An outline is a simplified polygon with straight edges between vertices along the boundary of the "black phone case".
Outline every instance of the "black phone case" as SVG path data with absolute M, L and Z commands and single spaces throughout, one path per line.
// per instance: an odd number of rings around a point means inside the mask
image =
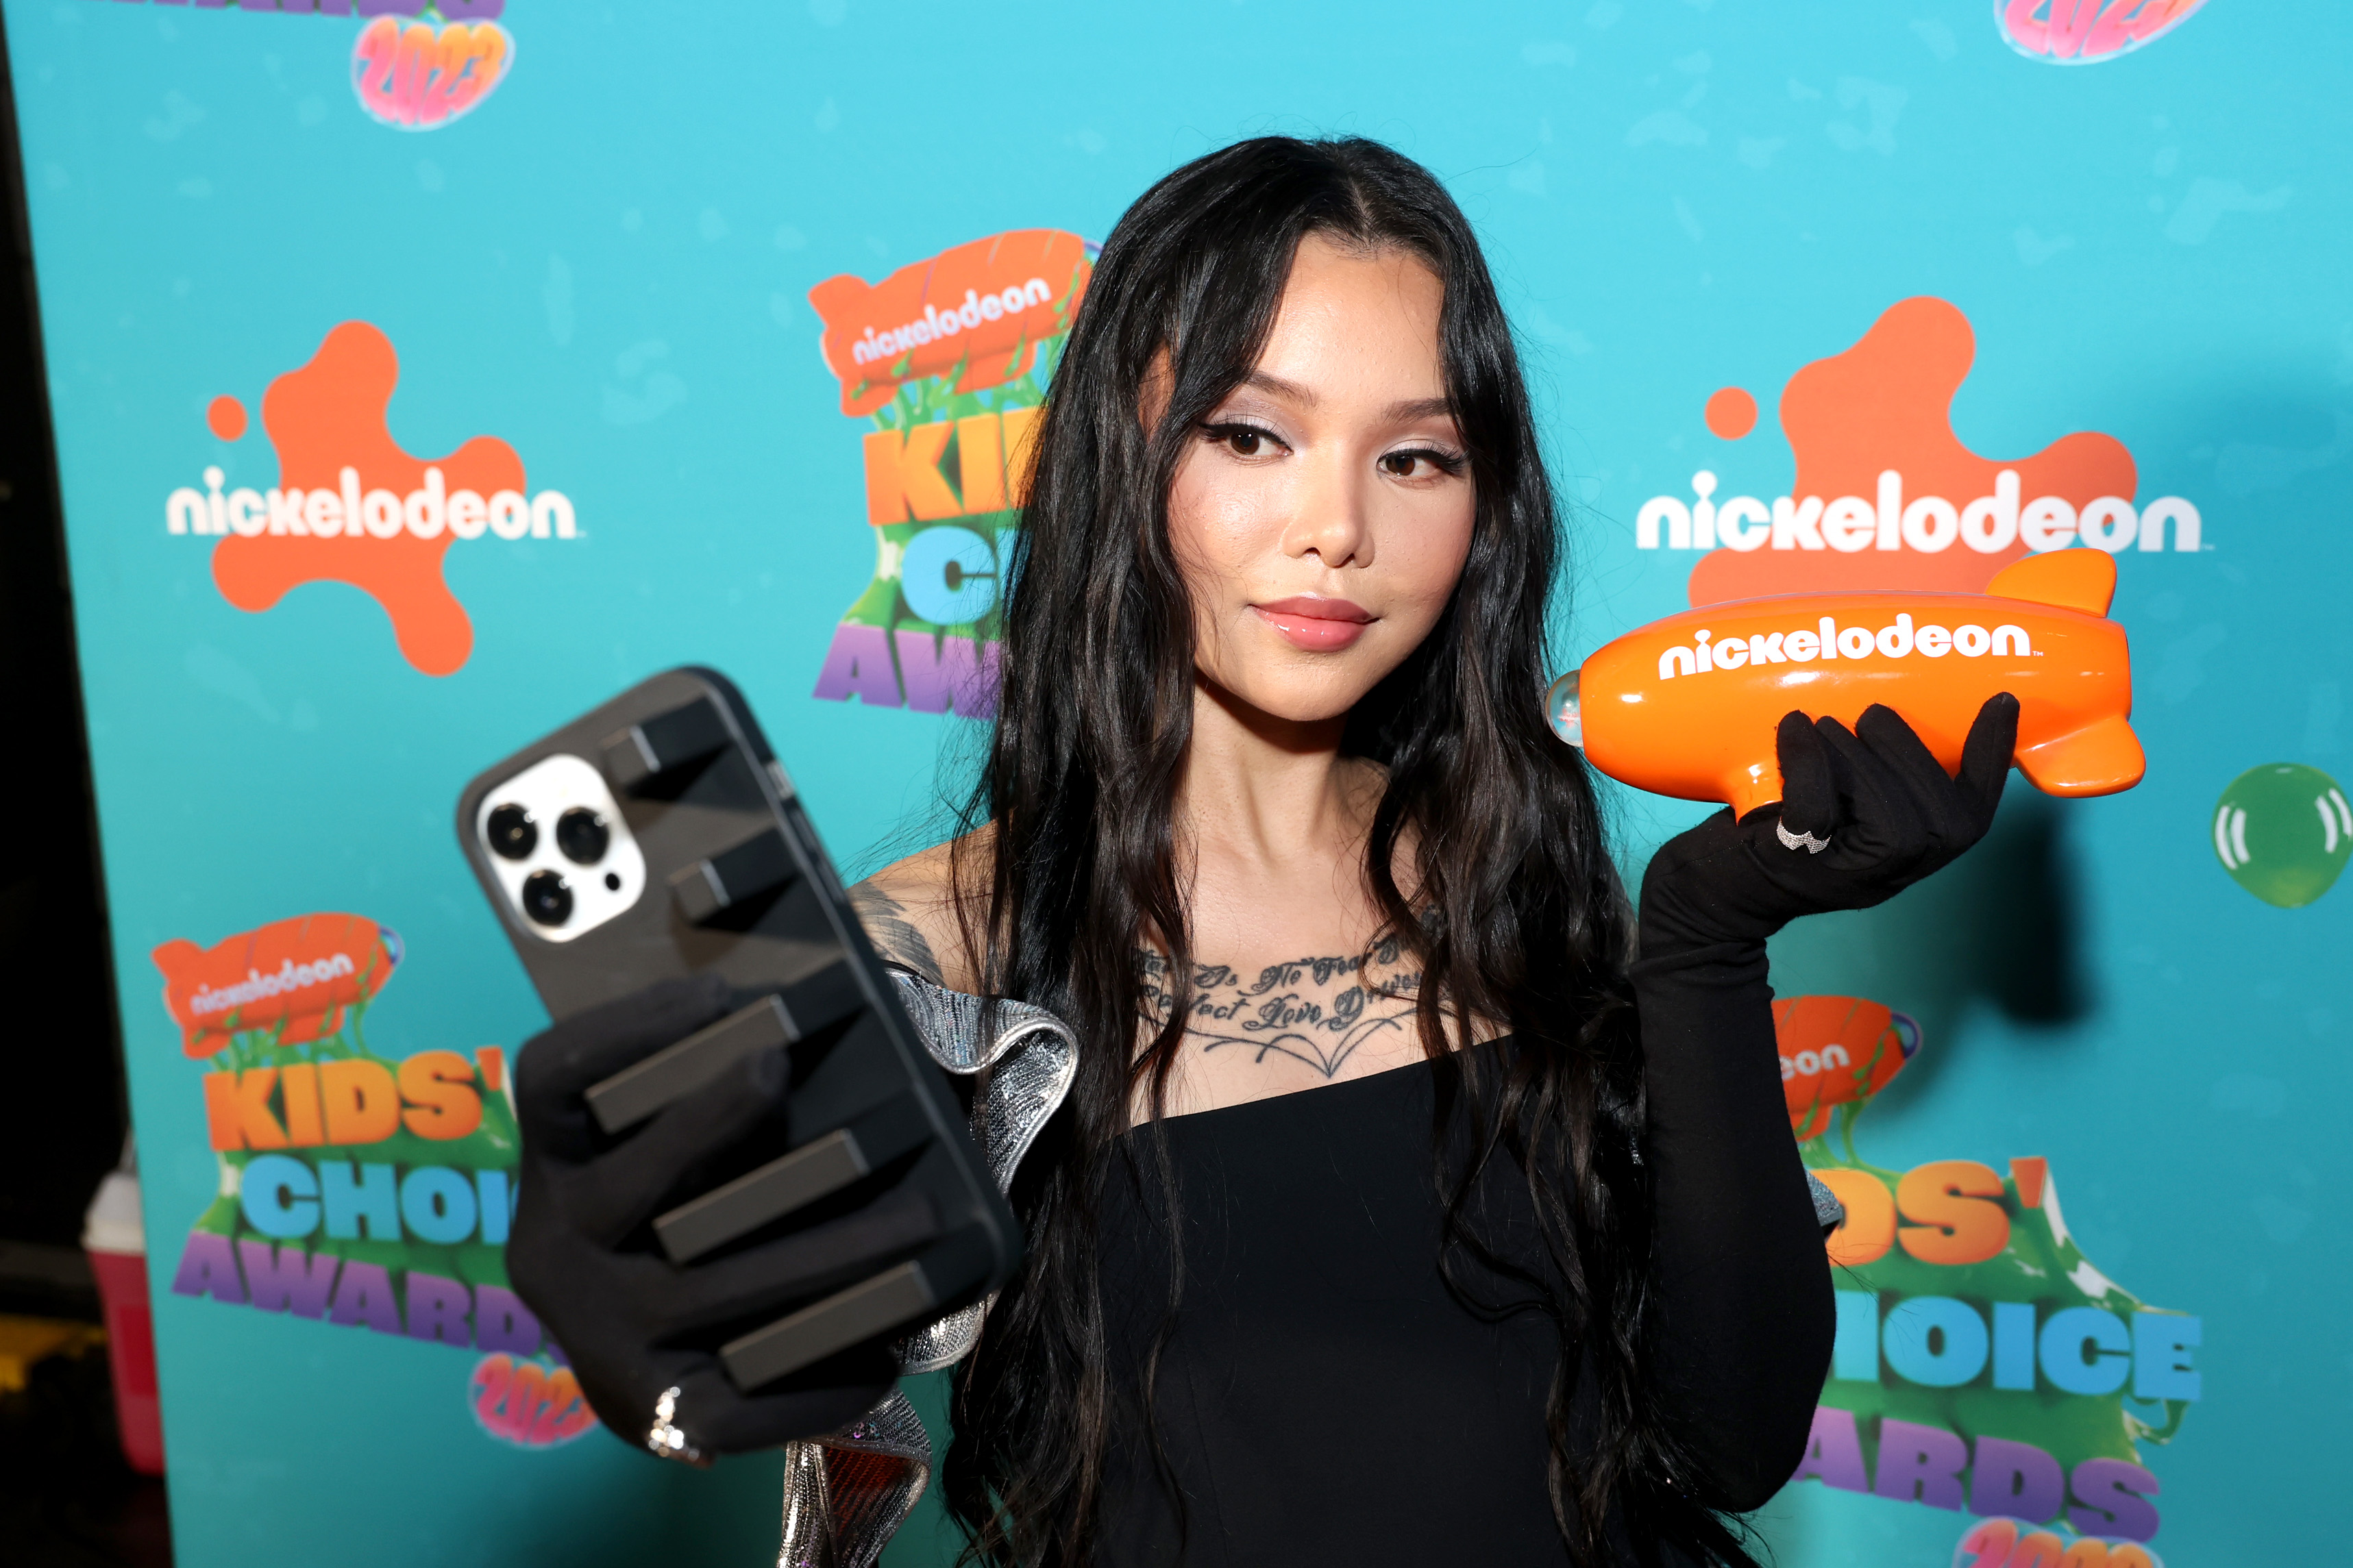
M 853 912 L 836 872 L 739 691 L 718 672 L 689 666 L 653 677 L 487 769 L 467 785 L 457 808 L 460 843 L 545 1006 L 558 1020 L 663 979 L 713 972 L 758 998 L 728 1017 L 596 1084 L 586 1098 L 607 1131 L 620 1133 L 758 1049 L 786 1044 L 793 1066 L 783 1144 L 742 1151 L 731 1180 L 656 1217 L 655 1242 L 678 1265 L 786 1232 L 902 1182 L 923 1193 L 941 1219 L 941 1238 L 870 1278 L 718 1346 L 732 1381 L 750 1391 L 840 1351 L 965 1306 L 1002 1287 L 1019 1261 L 1020 1230 L 965 1126 L 965 1112 L 946 1076 L 929 1057 Z M 598 772 L 646 862 L 642 889 L 627 910 L 567 942 L 550 941 L 511 904 L 481 828 L 486 803 L 533 764 L 568 753 Z

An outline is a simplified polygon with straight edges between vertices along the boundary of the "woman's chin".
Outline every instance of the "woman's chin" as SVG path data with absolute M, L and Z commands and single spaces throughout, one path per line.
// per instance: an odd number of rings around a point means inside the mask
M 1340 723 L 1376 682 L 1356 671 L 1335 668 L 1322 671 L 1252 671 L 1231 682 L 1220 680 L 1214 672 L 1201 671 L 1202 686 L 1215 700 L 1247 720 L 1253 715 L 1288 725 L 1314 726 Z

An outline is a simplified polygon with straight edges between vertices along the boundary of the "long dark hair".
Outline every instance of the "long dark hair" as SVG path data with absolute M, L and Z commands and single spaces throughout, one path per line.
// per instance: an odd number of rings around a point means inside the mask
M 967 825 L 989 826 L 957 869 L 968 953 L 988 993 L 1042 1004 L 1069 1021 L 1082 1043 L 1076 1084 L 1016 1188 L 1030 1250 L 956 1380 L 946 1500 L 985 1563 L 1065 1565 L 1087 1562 L 1112 1410 L 1097 1272 L 1096 1194 L 1140 1086 L 1157 1112 L 1189 1010 L 1193 967 L 1174 815 L 1194 706 L 1194 618 L 1167 534 L 1166 497 L 1187 441 L 1259 358 L 1302 237 L 1412 254 L 1443 283 L 1440 344 L 1451 407 L 1468 448 L 1478 503 L 1469 557 L 1449 606 L 1423 644 L 1350 713 L 1343 748 L 1386 769 L 1366 866 L 1390 938 L 1419 963 L 1419 1029 L 1439 1072 L 1440 1113 L 1471 1118 L 1472 1168 L 1441 1174 L 1451 1247 L 1484 1257 L 1462 1214 L 1480 1167 L 1500 1157 L 1522 1167 L 1546 1233 L 1563 1347 L 1547 1407 L 1553 1509 L 1576 1560 L 1598 1566 L 1612 1555 L 1605 1531 L 1623 1521 L 1639 1550 L 1671 1542 L 1699 1556 L 1746 1561 L 1725 1527 L 1695 1501 L 1674 1441 L 1651 1417 L 1637 1375 L 1650 1245 L 1641 1163 L 1642 1058 L 1627 978 L 1632 926 L 1581 758 L 1549 735 L 1542 715 L 1546 605 L 1559 553 L 1556 515 L 1510 331 L 1471 226 L 1432 174 L 1378 142 L 1268 138 L 1231 145 L 1167 174 L 1129 208 L 1106 242 L 1045 403 L 1006 616 L 999 714 Z M 1165 949 L 1175 1005 L 1139 1054 L 1140 948 Z M 1448 1018 L 1491 1020 L 1517 1042 L 1485 1073 L 1451 1049 Z M 1166 353 L 1167 405 L 1151 429 L 1140 418 L 1146 382 Z M 1391 872 L 1400 843 L 1411 845 L 1410 899 Z M 1570 1440 L 1571 1398 L 1592 1414 Z

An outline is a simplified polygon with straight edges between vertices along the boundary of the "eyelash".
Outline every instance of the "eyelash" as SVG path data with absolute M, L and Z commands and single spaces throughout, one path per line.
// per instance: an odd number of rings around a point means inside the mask
M 1266 441 L 1279 447 L 1288 446 L 1271 431 L 1261 426 L 1240 421 L 1203 423 L 1199 428 L 1202 438 L 1210 445 L 1226 445 L 1243 436 Z M 1246 457 L 1257 454 L 1235 454 Z
M 1463 454 L 1451 453 L 1430 447 L 1421 447 L 1384 454 L 1384 461 L 1394 458 L 1409 458 L 1427 460 L 1442 473 L 1450 477 L 1458 476 L 1464 470 L 1467 459 Z
M 1288 447 L 1273 431 L 1246 422 L 1228 421 L 1204 424 L 1199 427 L 1202 439 L 1213 445 L 1226 444 L 1244 436 L 1271 443 L 1279 447 Z M 1463 470 L 1468 460 L 1463 454 L 1448 452 L 1433 447 L 1418 447 L 1383 454 L 1381 461 L 1405 458 L 1424 459 L 1448 477 L 1459 476 Z

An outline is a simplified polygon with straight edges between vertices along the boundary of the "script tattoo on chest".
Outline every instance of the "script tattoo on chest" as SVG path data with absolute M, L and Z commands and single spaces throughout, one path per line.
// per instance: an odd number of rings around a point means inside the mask
M 1329 1078 L 1335 1077 L 1356 1049 L 1377 1036 L 1413 1031 L 1420 974 L 1398 971 L 1403 947 L 1393 939 L 1383 939 L 1364 954 L 1302 958 L 1261 968 L 1254 978 L 1223 964 L 1195 964 L 1185 1038 L 1206 1053 L 1225 1050 L 1249 1053 L 1255 1063 L 1277 1055 L 1301 1063 Z M 1155 1029 L 1166 1020 L 1174 999 L 1169 962 L 1157 952 L 1140 950 L 1135 953 L 1148 1026 Z

